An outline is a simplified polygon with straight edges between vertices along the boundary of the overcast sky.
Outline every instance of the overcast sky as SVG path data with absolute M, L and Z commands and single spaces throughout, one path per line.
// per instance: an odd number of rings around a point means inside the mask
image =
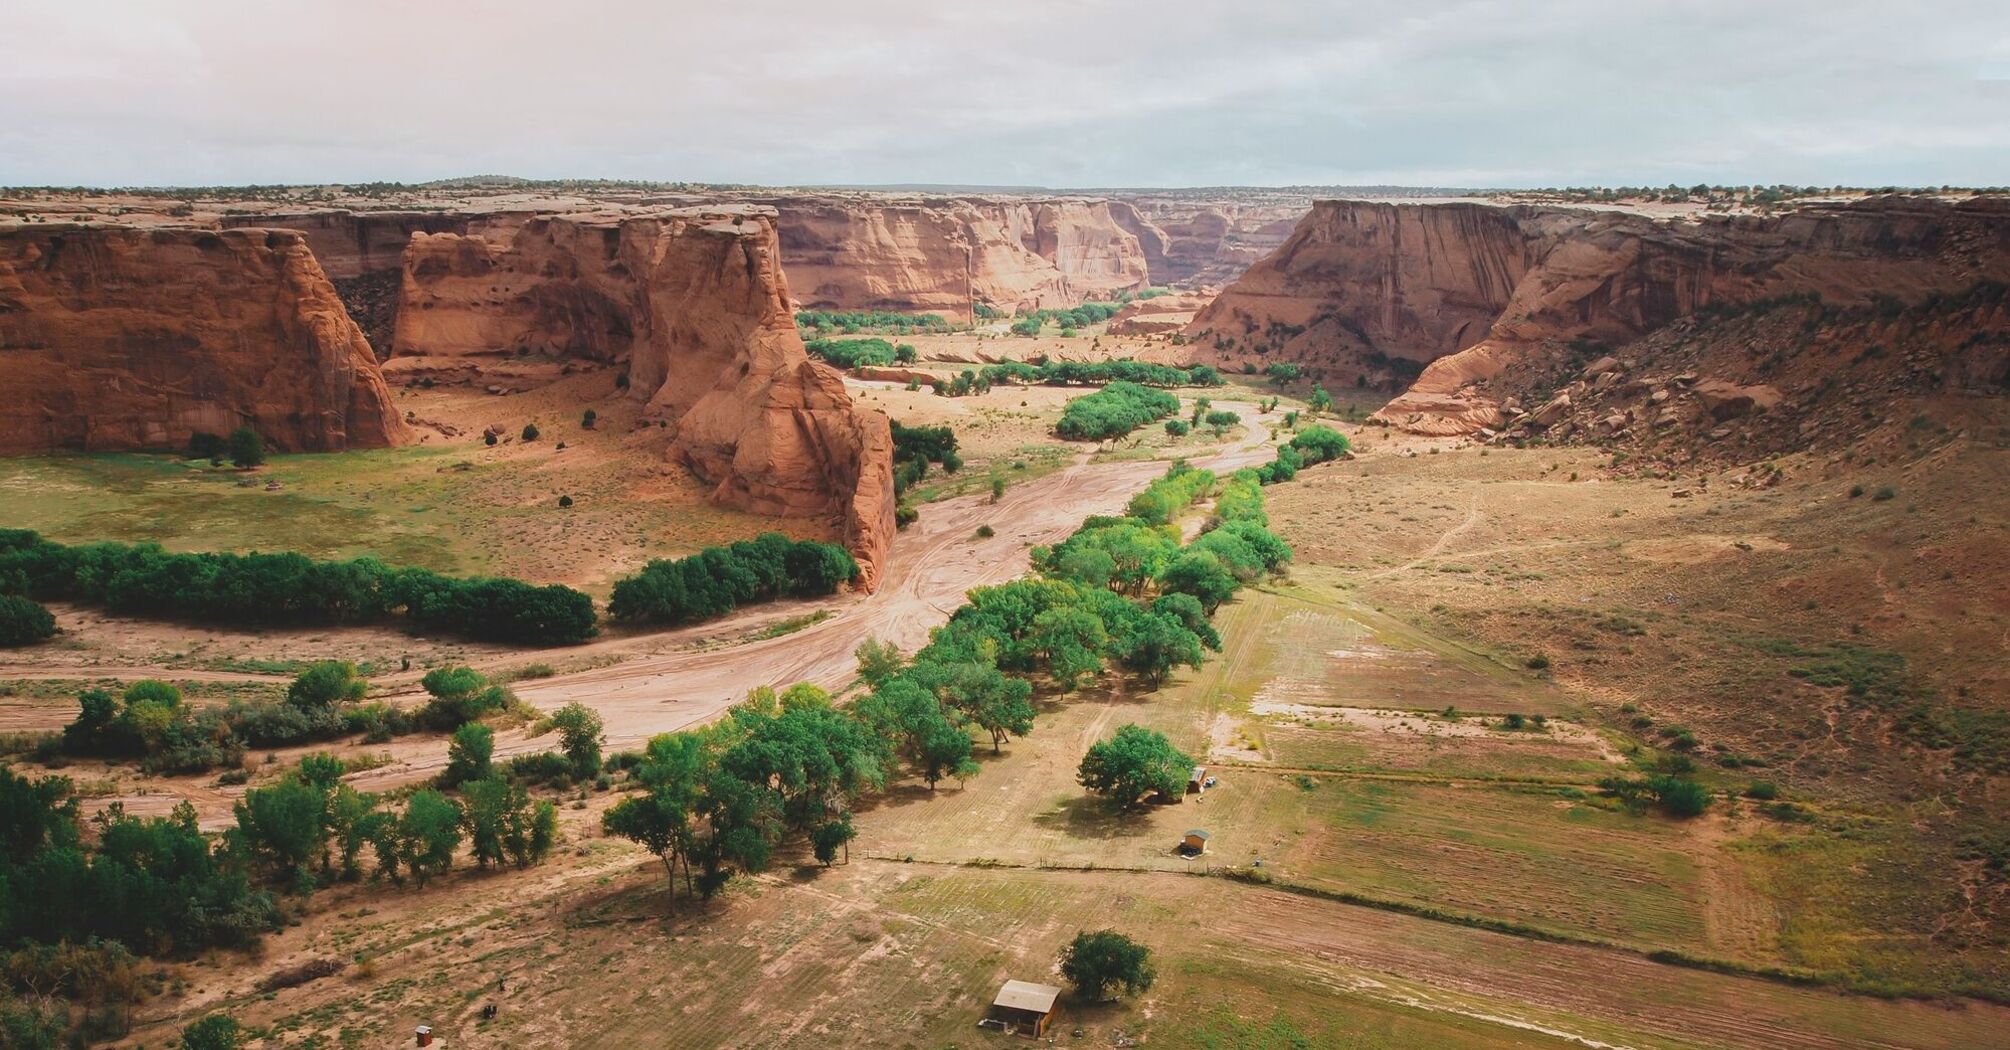
M 180 185 L 430 179 L 475 174 L 783 184 L 944 183 L 1076 187 L 1386 183 L 1465 186 L 1727 182 L 1878 185 L 2010 184 L 2010 5 L 2001 0 L 1737 0 L 1550 2 L 1239 0 L 545 0 L 535 3 L 452 0 L 0 0 L 0 184 Z

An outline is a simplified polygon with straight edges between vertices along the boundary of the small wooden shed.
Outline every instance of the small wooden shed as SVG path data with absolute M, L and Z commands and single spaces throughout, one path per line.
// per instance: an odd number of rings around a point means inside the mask
M 1059 987 L 1007 979 L 995 998 L 990 1016 L 1011 1026 L 1018 1034 L 1037 1039 L 1044 1035 L 1055 1014 L 1057 1000 L 1062 991 Z
M 1191 854 L 1198 854 L 1205 851 L 1210 835 L 1205 829 L 1190 829 L 1184 833 L 1182 850 Z
M 1205 791 L 1206 771 L 1205 766 L 1195 766 L 1192 770 L 1186 789 L 1186 794 L 1201 794 Z

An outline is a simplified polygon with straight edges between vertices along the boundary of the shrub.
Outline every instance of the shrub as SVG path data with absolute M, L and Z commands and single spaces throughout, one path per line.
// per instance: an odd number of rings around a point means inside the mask
M 526 442 L 533 441 L 537 439 L 540 435 L 540 431 L 534 423 L 530 423 L 525 425 L 521 433 L 521 439 Z
M 1167 419 L 1164 424 L 1164 428 L 1167 434 L 1174 438 L 1184 437 L 1189 433 L 1191 428 L 1186 421 L 1179 419 Z
M 989 524 L 981 525 L 976 529 L 975 535 L 979 538 L 990 538 L 995 535 L 995 531 Z
M 1755 781 L 1748 786 L 1743 793 L 1748 798 L 1763 801 L 1770 801 L 1778 798 L 1778 790 L 1775 784 L 1765 781 Z
M 266 458 L 263 442 L 259 435 L 249 427 L 239 427 L 230 434 L 228 440 L 229 455 L 233 465 L 241 469 L 247 469 L 263 464 Z
M 574 504 L 574 499 L 568 495 L 561 495 L 558 499 L 558 506 L 562 509 L 571 508 Z

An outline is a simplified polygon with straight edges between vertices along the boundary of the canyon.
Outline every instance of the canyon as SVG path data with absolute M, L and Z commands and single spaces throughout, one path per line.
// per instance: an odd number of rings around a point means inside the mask
M 1863 383 L 1882 382 L 1899 356 L 1868 351 L 1899 335 L 1890 326 L 1909 317 L 1907 334 L 1934 322 L 1918 311 L 1967 311 L 1939 322 L 1948 338 L 1914 339 L 1910 369 L 1942 390 L 2002 393 L 2005 372 L 2000 287 L 2010 279 L 2010 208 L 2002 200 L 1875 196 L 1846 202 L 1812 202 L 1772 215 L 1695 215 L 1659 218 L 1611 209 L 1469 202 L 1409 203 L 1321 201 L 1280 248 L 1223 291 L 1187 325 L 1186 338 L 1221 358 L 1265 357 L 1314 365 L 1328 382 L 1382 389 L 1397 394 L 1375 417 L 1412 434 L 1463 435 L 1514 425 L 1525 435 L 1562 421 L 1574 395 L 1580 408 L 1599 377 L 1646 402 L 1622 420 L 1600 411 L 1597 434 L 1709 419 L 1712 430 L 1729 417 L 1797 401 L 1773 391 L 1736 395 L 1733 408 L 1691 391 L 1704 381 L 1743 391 L 1790 380 L 1795 395 L 1864 371 Z M 1726 317 L 1810 308 L 1816 316 L 1794 318 L 1821 347 L 1814 357 L 1776 345 L 1757 353 L 1750 339 L 1717 340 Z

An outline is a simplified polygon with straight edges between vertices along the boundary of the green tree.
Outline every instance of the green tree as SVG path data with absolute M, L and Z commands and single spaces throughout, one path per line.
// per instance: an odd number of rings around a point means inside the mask
M 450 740 L 447 765 L 440 777 L 441 786 L 450 788 L 473 781 L 483 780 L 490 776 L 493 751 L 493 730 L 487 725 L 477 722 L 469 722 L 455 730 Z
M 1164 422 L 1164 429 L 1169 436 L 1176 439 L 1186 436 L 1190 431 L 1190 426 L 1185 420 L 1177 419 L 1170 419 Z
M 848 863 L 848 843 L 857 836 L 849 812 L 844 812 L 812 829 L 810 836 L 814 857 L 826 867 L 830 866 L 842 850 Z
M 1036 713 L 1030 700 L 1032 683 L 1005 674 L 993 665 L 978 663 L 957 665 L 949 671 L 942 687 L 944 703 L 970 722 L 990 733 L 995 754 L 1009 735 L 1024 736 L 1031 732 Z
M 280 879 L 298 880 L 309 863 L 322 854 L 326 841 L 324 792 L 299 777 L 290 776 L 271 787 L 250 789 L 234 809 L 236 819 L 235 842 Z
M 1160 577 L 1160 585 L 1164 591 L 1192 595 L 1210 616 L 1223 603 L 1233 597 L 1237 584 L 1235 577 L 1214 554 L 1204 551 L 1189 551 L 1174 559 Z
M 467 783 L 463 789 L 466 805 L 462 820 L 469 839 L 471 852 L 480 867 L 508 862 L 522 868 L 541 861 L 549 852 L 556 835 L 556 811 L 550 802 L 533 802 L 523 786 L 492 777 Z
M 1234 411 L 1218 410 L 1208 412 L 1204 418 L 1207 424 L 1217 437 L 1221 436 L 1227 429 L 1240 423 L 1241 417 Z
M 228 1014 L 214 1013 L 199 1019 L 182 1030 L 180 1040 L 180 1050 L 239 1050 L 243 1045 L 243 1033 L 237 1021 Z
M 37 643 L 53 636 L 56 630 L 55 620 L 47 609 L 31 599 L 17 595 L 0 594 L 0 646 L 15 647 Z
M 577 778 L 586 779 L 597 775 L 601 767 L 601 751 L 603 740 L 603 720 L 594 710 L 574 701 L 554 712 L 549 721 L 559 731 L 561 748 L 571 761 Z
M 1120 988 L 1134 996 L 1150 989 L 1156 976 L 1148 948 L 1113 930 L 1082 932 L 1061 952 L 1060 961 L 1061 974 L 1077 989 L 1078 994 L 1092 1001 L 1105 1001 L 1115 998 L 1112 990 Z
M 356 665 L 347 661 L 317 661 L 298 674 L 288 688 L 287 699 L 293 706 L 309 710 L 324 709 L 340 703 L 361 700 L 367 693 L 368 683 L 359 677 Z
M 1101 653 L 1109 640 L 1102 619 L 1086 609 L 1070 606 L 1058 606 L 1043 611 L 1035 616 L 1025 641 L 1029 650 L 1045 660 L 1051 677 L 1065 692 L 1074 690 L 1083 676 L 1099 673 L 1102 669 Z
M 1199 667 L 1203 659 L 1201 640 L 1175 616 L 1152 613 L 1132 618 L 1112 638 L 1112 650 L 1125 668 L 1139 675 L 1152 688 L 1158 687 L 1176 666 Z
M 1298 364 L 1286 362 L 1273 362 L 1264 370 L 1274 384 L 1281 387 L 1295 381 L 1300 377 L 1301 369 Z
M 1182 794 L 1194 763 L 1192 758 L 1174 747 L 1163 734 L 1129 723 L 1119 729 L 1112 739 L 1091 745 L 1078 768 L 1078 782 L 1091 791 L 1116 800 L 1126 808 L 1134 807 L 1150 793 L 1171 796 Z
M 387 830 L 392 839 L 392 852 L 397 866 L 388 872 L 396 879 L 400 870 L 410 874 L 422 888 L 433 876 L 450 869 L 454 852 L 461 842 L 462 810 L 456 803 L 434 790 L 426 789 L 414 793 L 407 802 L 405 810 Z
M 231 432 L 228 438 L 229 455 L 233 464 L 240 469 L 247 469 L 264 464 L 266 457 L 263 441 L 258 433 L 249 427 L 239 427 Z
M 857 660 L 860 677 L 870 686 L 876 687 L 901 670 L 906 660 L 899 648 L 890 642 L 883 642 L 875 637 L 870 637 L 860 643 L 853 653 Z
M 1316 414 L 1331 411 L 1333 404 L 1333 400 L 1323 386 L 1315 387 L 1308 401 L 1308 408 Z

